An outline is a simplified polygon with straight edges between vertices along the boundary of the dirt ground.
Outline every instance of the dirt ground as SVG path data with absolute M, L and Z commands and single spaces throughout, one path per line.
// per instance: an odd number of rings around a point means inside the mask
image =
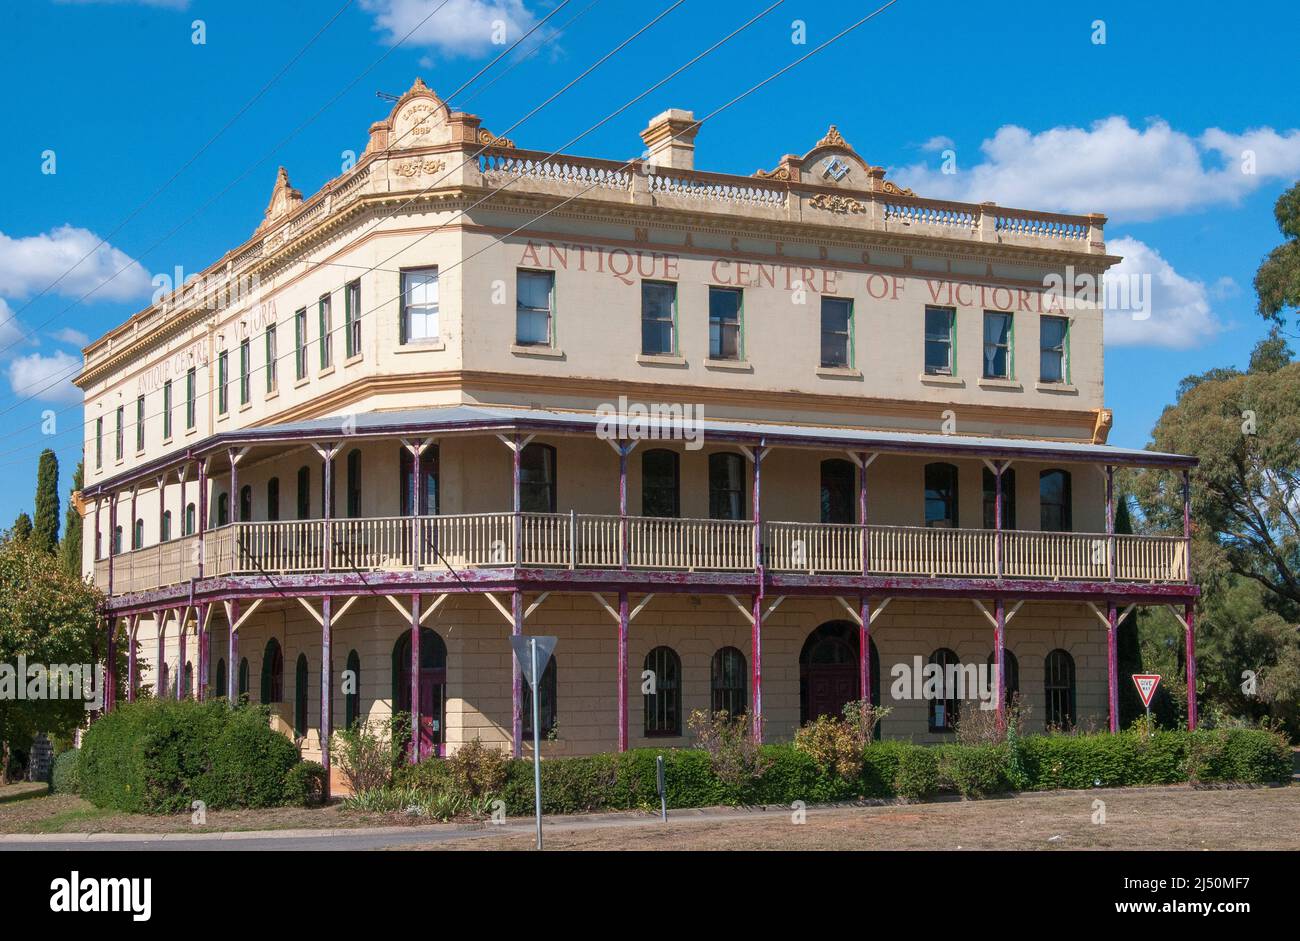
M 722 819 L 695 819 L 687 812 L 671 813 L 668 825 L 652 817 L 605 826 L 558 822 L 545 826 L 547 850 L 855 850 L 964 849 L 1049 850 L 1053 849 L 1300 850 L 1300 787 L 1293 787 L 1196 791 L 1189 788 L 1125 789 L 1031 794 L 1013 798 L 872 807 L 808 809 L 805 823 L 795 824 L 790 813 L 738 813 Z M 525 832 L 406 846 L 402 849 L 481 850 L 530 850 L 534 837 Z M 1105 802 L 1105 823 L 1093 823 L 1095 799 Z

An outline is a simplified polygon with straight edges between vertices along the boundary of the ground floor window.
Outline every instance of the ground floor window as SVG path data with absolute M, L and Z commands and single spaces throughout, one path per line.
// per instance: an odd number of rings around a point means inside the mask
M 840 717 L 846 704 L 862 699 L 859 627 L 848 621 L 838 620 L 824 623 L 808 635 L 799 655 L 800 699 L 800 725 L 808 723 L 822 716 Z M 875 643 L 871 640 L 869 647 L 871 693 L 870 702 L 874 707 L 881 703 L 880 662 Z M 881 726 L 877 723 L 874 736 L 880 738 Z
M 1076 714 L 1075 709 L 1076 690 L 1074 661 L 1070 654 L 1062 649 L 1055 649 L 1046 656 L 1044 668 L 1046 722 L 1047 729 L 1069 730 L 1074 727 Z
M 1008 705 L 1012 704 L 1019 695 L 1020 690 L 1019 683 L 1019 673 L 1018 660 L 1010 649 L 1005 649 L 1004 699 Z M 990 670 L 996 665 L 996 652 L 991 652 L 988 657 L 987 664 Z
M 308 712 L 308 688 L 309 666 L 305 654 L 300 654 L 297 659 L 295 673 L 295 691 L 294 716 L 295 736 L 299 738 L 305 737 L 307 732 Z
M 445 742 L 445 713 L 447 670 L 447 648 L 442 638 L 432 629 L 422 627 L 419 632 L 418 729 L 413 729 L 413 736 L 418 734 L 421 755 L 438 754 Z M 397 711 L 412 713 L 412 665 L 411 632 L 405 629 L 395 643 L 392 655 L 393 702 Z
M 681 664 L 679 656 L 671 647 L 659 646 L 650 651 L 644 662 L 644 669 L 649 675 L 643 675 L 643 682 L 649 691 L 644 696 L 644 733 L 646 737 L 663 736 L 680 736 L 682 732 L 682 715 Z
M 713 713 L 725 712 L 729 716 L 739 716 L 747 713 L 748 701 L 747 668 L 746 658 L 740 650 L 731 646 L 720 648 L 713 656 L 711 666 L 711 709 Z
M 268 641 L 263 655 L 260 699 L 261 703 L 278 703 L 283 701 L 283 655 L 280 645 L 274 637 Z
M 224 659 L 219 659 L 216 670 L 215 689 L 216 696 L 221 697 L 225 697 L 227 693 L 227 683 L 226 664 Z
M 348 674 L 344 679 L 345 728 L 351 728 L 359 721 L 360 713 L 360 693 L 361 671 L 359 655 L 356 650 L 351 650 L 348 655 L 346 663 L 346 669 Z
M 930 732 L 950 732 L 955 730 L 959 719 L 959 707 L 960 701 L 957 697 L 956 683 L 949 683 L 949 668 L 959 668 L 960 662 L 955 652 L 947 648 L 940 648 L 930 655 L 928 663 L 940 667 L 938 695 L 928 700 L 929 728 Z
M 247 658 L 242 658 L 239 666 L 237 694 L 241 701 L 247 698 L 249 691 L 249 663 Z

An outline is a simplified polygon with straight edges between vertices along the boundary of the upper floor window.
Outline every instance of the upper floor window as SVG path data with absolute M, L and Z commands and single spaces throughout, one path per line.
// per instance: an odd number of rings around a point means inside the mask
M 439 451 L 437 445 L 431 445 L 423 450 L 420 457 L 420 473 L 423 480 L 423 486 L 420 490 L 420 500 L 419 515 L 437 515 L 439 511 Z M 405 516 L 413 515 L 411 497 L 414 472 L 414 459 L 412 454 L 406 447 L 401 447 L 399 459 L 399 483 L 401 514 Z
M 307 359 L 308 353 L 307 340 L 307 310 L 305 307 L 296 311 L 294 319 L 295 327 L 295 379 L 301 380 L 307 377 Z
M 310 518 L 310 468 L 306 466 L 301 466 L 297 473 L 296 515 L 298 520 L 304 520 Z
M 330 294 L 324 294 L 319 298 L 318 307 L 319 330 L 320 332 L 319 347 L 320 370 L 326 370 L 332 365 L 332 353 L 333 349 L 332 334 L 332 303 Z
M 1040 381 L 1047 383 L 1059 383 L 1068 382 L 1068 318 L 1053 316 L 1045 316 L 1040 319 Z
M 251 341 L 246 338 L 240 342 L 239 352 L 240 366 L 239 388 L 240 406 L 249 404 L 251 400 Z
M 837 367 L 846 368 L 853 366 L 852 337 L 852 300 L 840 298 L 821 297 L 821 347 L 820 364 L 824 367 Z
M 740 360 L 744 358 L 742 321 L 743 293 L 740 289 L 724 288 L 710 286 L 709 291 L 709 335 L 710 339 L 709 358 L 717 360 Z
M 1013 377 L 1013 319 L 1010 313 L 984 311 L 983 363 L 983 374 L 984 378 L 1009 379 Z
M 172 383 L 170 379 L 163 383 L 163 436 L 164 440 L 171 440 L 173 432 L 172 421 L 173 402 Z
M 95 452 L 96 456 L 95 460 L 97 469 L 102 467 L 103 449 L 103 416 L 96 418 L 96 429 Z
M 1015 501 L 1015 469 L 1007 468 L 1001 473 L 1002 507 L 1001 529 L 1014 529 L 1016 524 Z M 983 511 L 983 528 L 988 529 L 996 529 L 996 505 L 997 475 L 986 467 L 982 471 Z
M 642 516 L 675 518 L 680 516 L 680 483 L 679 456 L 676 452 L 666 449 L 649 449 L 642 454 Z
M 136 450 L 139 452 L 145 450 L 145 397 L 142 395 L 137 397 L 136 404 Z
M 271 521 L 278 521 L 280 518 L 280 509 L 279 505 L 280 495 L 279 481 L 278 477 L 271 477 L 267 483 L 267 519 Z
M 358 518 L 361 514 L 361 455 L 359 450 L 353 449 L 348 454 L 346 464 L 347 474 L 346 511 L 348 518 Z
M 553 306 L 554 272 L 519 270 L 517 276 L 516 345 L 551 345 L 551 325 Z
M 556 476 L 556 449 L 549 445 L 533 443 L 525 447 L 520 456 L 520 484 L 521 510 L 525 512 L 554 513 L 557 507 Z
M 252 521 L 253 517 L 252 498 L 252 486 L 246 485 L 240 488 L 238 509 L 239 511 L 238 521 L 245 522 Z
M 227 525 L 230 521 L 229 513 L 230 511 L 230 501 L 228 493 L 224 492 L 218 495 L 216 505 L 216 526 L 221 527 Z
M 195 504 L 191 502 L 185 506 L 183 525 L 183 535 L 193 535 L 196 531 L 196 511 Z
M 189 432 L 194 429 L 196 418 L 195 406 L 198 406 L 199 392 L 199 373 L 194 367 L 190 367 L 185 374 L 185 429 Z
M 132 549 L 139 549 L 143 547 L 144 543 L 144 521 L 141 517 L 136 519 L 133 530 Z
M 172 512 L 169 510 L 165 510 L 162 516 L 161 523 L 160 541 L 163 542 L 169 541 L 172 537 Z
M 115 460 L 120 461 L 124 458 L 124 406 L 118 406 L 116 410 L 115 443 Z
M 437 340 L 439 336 L 439 312 L 438 271 L 436 267 L 406 270 L 401 273 L 402 306 L 401 311 L 401 343 Z
M 361 281 L 357 279 L 347 284 L 344 291 L 345 297 L 345 356 L 350 359 L 361 354 Z
M 1040 530 L 1046 532 L 1072 532 L 1071 491 L 1071 475 L 1066 471 L 1059 469 L 1051 469 L 1040 472 Z
M 744 482 L 745 478 L 743 458 L 734 452 L 720 452 L 709 455 L 709 502 L 710 518 L 721 520 L 740 520 L 745 518 Z
M 121 525 L 117 525 L 114 529 L 112 537 L 111 554 L 117 555 L 122 553 L 123 539 L 123 529 Z
M 925 479 L 925 526 L 954 528 L 958 525 L 958 472 L 955 465 L 940 462 L 927 464 L 924 471 Z
M 651 650 L 644 660 L 644 669 L 650 672 L 651 676 L 644 699 L 644 733 L 647 737 L 656 736 L 680 736 L 682 732 L 682 717 L 681 662 L 675 651 L 668 646 L 660 646 Z
M 672 355 L 676 353 L 676 301 L 677 287 L 675 283 L 642 281 L 642 353 L 646 355 Z
M 278 357 L 276 327 L 274 323 L 267 327 L 265 334 L 266 378 L 266 394 L 275 392 L 278 381 Z
M 831 459 L 820 462 L 820 493 L 821 523 L 851 524 L 856 522 L 858 506 L 855 491 L 855 467 L 850 461 L 843 459 Z
M 227 414 L 229 405 L 228 394 L 228 351 L 223 350 L 218 354 L 217 369 L 217 393 L 218 397 L 217 404 L 218 414 Z
M 954 354 L 955 338 L 955 310 L 950 308 L 925 307 L 925 345 L 924 358 L 925 374 L 930 375 L 955 375 L 955 358 Z

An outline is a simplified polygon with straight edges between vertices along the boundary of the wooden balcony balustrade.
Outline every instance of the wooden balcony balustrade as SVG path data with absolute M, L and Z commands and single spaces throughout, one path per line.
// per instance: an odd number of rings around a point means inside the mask
M 754 570 L 754 522 L 596 515 L 497 512 L 479 514 L 234 523 L 195 535 L 120 554 L 113 559 L 115 595 L 175 585 L 203 576 L 411 570 L 415 568 L 512 566 L 518 564 L 533 567 L 654 570 L 740 572 Z M 999 576 L 999 533 L 987 530 L 771 521 L 762 524 L 761 558 L 767 572 L 780 573 L 992 578 Z M 1112 578 L 1110 541 L 1105 534 L 1005 530 L 1001 534 L 1001 574 L 1006 578 L 1103 581 Z M 1183 537 L 1116 535 L 1113 579 L 1130 582 L 1178 583 L 1187 582 L 1187 545 Z M 108 559 L 100 559 L 95 566 L 96 584 L 107 586 Z

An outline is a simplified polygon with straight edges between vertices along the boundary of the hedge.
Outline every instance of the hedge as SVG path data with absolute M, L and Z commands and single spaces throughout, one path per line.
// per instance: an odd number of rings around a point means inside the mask
M 59 793 L 76 794 L 80 792 L 80 751 L 76 749 L 71 749 L 58 754 L 53 763 L 51 770 L 50 789 L 51 793 Z
M 265 708 L 246 706 L 232 708 L 221 700 L 201 703 L 193 700 L 172 701 L 151 699 L 123 705 L 95 721 L 83 737 L 80 766 L 81 795 L 98 807 L 137 813 L 187 813 L 198 799 L 210 809 L 271 806 L 302 801 L 309 790 L 297 767 L 302 764 L 294 744 L 270 728 Z
M 810 804 L 870 798 L 924 800 L 946 791 L 970 798 L 1013 791 L 1151 785 L 1192 782 L 1285 783 L 1291 779 L 1290 748 L 1281 737 L 1261 729 L 1235 729 L 1227 731 L 1162 731 L 1145 738 L 1139 733 L 1027 737 L 1010 744 L 924 746 L 898 741 L 871 742 L 864 750 L 862 771 L 849 780 L 824 770 L 807 754 L 786 743 L 761 747 L 762 774 L 743 785 L 728 785 L 714 774 L 708 753 L 698 749 L 636 749 L 623 753 L 545 759 L 542 764 L 543 813 L 558 814 L 657 808 L 656 757 L 664 756 L 668 808 L 722 805 L 790 804 L 797 800 Z M 530 759 L 511 760 L 502 798 L 510 815 L 529 815 L 533 809 L 533 766 Z M 399 770 L 394 785 L 438 792 L 452 789 L 445 760 L 431 759 Z

